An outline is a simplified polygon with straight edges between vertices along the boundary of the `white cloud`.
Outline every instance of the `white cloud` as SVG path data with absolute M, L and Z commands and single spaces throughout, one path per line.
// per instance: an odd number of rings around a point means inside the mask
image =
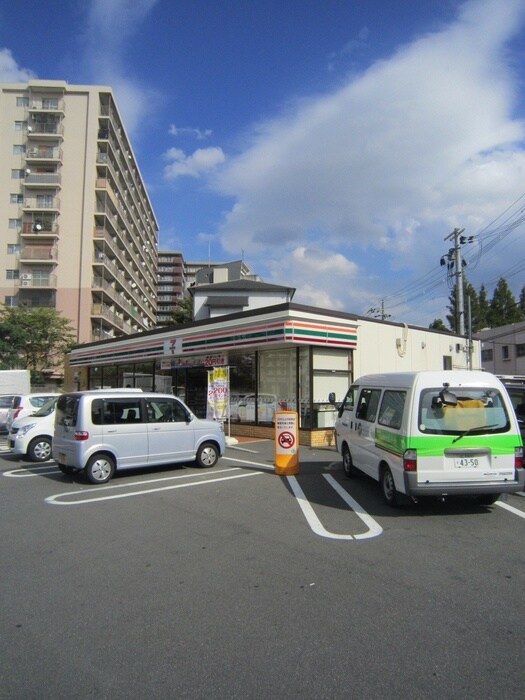
M 236 203 L 224 218 L 221 232 L 224 249 L 233 252 L 244 249 L 269 270 L 280 267 L 271 263 L 284 255 L 288 260 L 321 239 L 364 270 L 373 252 L 379 261 L 374 283 L 377 296 L 377 277 L 385 278 L 388 268 L 422 268 L 439 260 L 445 235 L 456 225 L 475 227 L 497 215 L 525 189 L 524 122 L 514 116 L 519 83 L 507 59 L 506 44 L 521 27 L 525 8 L 523 0 L 483 0 L 464 3 L 454 24 L 417 39 L 387 60 L 380 61 L 333 93 L 299 101 L 280 116 L 254 127 L 250 145 L 215 173 L 214 186 L 219 193 L 234 197 Z M 344 300 L 345 291 L 333 289 L 334 299 Z M 305 273 L 303 285 L 310 283 Z
M 127 74 L 125 54 L 129 40 L 139 31 L 140 25 L 160 0 L 93 0 L 88 8 L 87 25 L 84 37 L 85 48 L 83 58 L 89 78 L 94 84 L 106 84 L 113 89 L 128 133 L 133 134 L 148 115 L 154 113 L 160 97 L 156 91 L 140 83 Z
M 204 130 L 194 127 L 178 127 L 174 124 L 171 124 L 169 128 L 169 134 L 175 136 L 188 135 L 192 136 L 198 140 L 204 140 L 212 135 L 213 131 L 210 129 L 204 129 Z
M 164 169 L 164 177 L 168 180 L 172 180 L 180 176 L 188 176 L 197 178 L 213 170 L 225 161 L 225 156 L 221 148 L 217 147 L 210 147 L 196 150 L 190 155 L 186 155 L 183 150 L 176 148 L 171 148 L 164 154 L 164 158 L 170 162 Z
M 29 69 L 21 68 L 14 59 L 11 50 L 4 48 L 0 50 L 0 81 L 7 83 L 25 83 L 36 77 L 35 73 Z

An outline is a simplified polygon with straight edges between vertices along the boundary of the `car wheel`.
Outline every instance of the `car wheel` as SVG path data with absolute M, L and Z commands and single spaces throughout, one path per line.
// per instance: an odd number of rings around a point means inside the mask
M 34 462 L 43 462 L 49 460 L 51 457 L 52 448 L 51 443 L 51 439 L 47 437 L 38 437 L 31 441 L 28 447 L 27 454 L 30 460 Z
M 217 462 L 219 458 L 219 450 L 214 444 L 210 443 L 205 443 L 200 446 L 197 452 L 196 459 L 197 465 L 202 468 L 206 468 L 213 467 Z
M 380 484 L 383 497 L 385 501 L 389 506 L 394 507 L 398 506 L 398 495 L 395 486 L 394 480 L 390 469 L 388 466 L 384 466 L 381 472 Z
M 347 445 L 345 444 L 342 450 L 342 456 L 343 468 L 346 476 L 350 478 L 354 477 L 358 475 L 358 471 L 353 464 L 353 462 L 350 451 Z
M 105 483 L 110 480 L 114 473 L 115 465 L 113 458 L 105 454 L 94 454 L 89 460 L 85 468 L 85 473 L 89 482 L 93 484 L 100 484 Z

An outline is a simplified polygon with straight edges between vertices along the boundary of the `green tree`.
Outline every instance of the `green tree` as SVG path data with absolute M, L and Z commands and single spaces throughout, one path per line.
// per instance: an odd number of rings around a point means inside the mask
M 519 299 L 519 306 L 525 318 L 525 286 L 523 286 L 521 290 L 520 296 Z
M 450 328 L 447 328 L 447 327 L 441 318 L 436 318 L 429 326 L 429 328 L 432 329 L 440 331 L 449 332 L 450 334 Z
M 176 307 L 172 313 L 172 323 L 175 325 L 180 325 L 193 321 L 193 300 L 191 296 L 184 296 L 176 300 Z
M 488 294 L 486 288 L 483 283 L 480 288 L 478 299 L 479 303 L 479 316 L 478 321 L 476 325 L 476 331 L 489 327 L 489 321 L 490 303 L 488 298 Z
M 54 309 L 45 308 L 17 307 L 8 307 L 2 306 L 0 310 L 0 368 L 5 369 L 14 369 L 19 368 L 31 370 L 33 374 L 41 372 L 45 369 L 61 366 L 64 360 L 64 356 L 71 348 L 75 341 L 75 337 L 71 322 Z
M 490 304 L 489 315 L 489 325 L 493 328 L 517 322 L 523 320 L 524 316 L 523 312 L 517 303 L 505 279 L 502 276 L 499 280 L 494 291 Z

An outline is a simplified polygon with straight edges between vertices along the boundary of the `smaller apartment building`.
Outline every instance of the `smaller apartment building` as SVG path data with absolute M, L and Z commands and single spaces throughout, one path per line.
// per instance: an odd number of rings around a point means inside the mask
M 475 335 L 481 344 L 482 368 L 497 375 L 504 375 L 525 376 L 525 322 L 520 322 L 480 331 Z

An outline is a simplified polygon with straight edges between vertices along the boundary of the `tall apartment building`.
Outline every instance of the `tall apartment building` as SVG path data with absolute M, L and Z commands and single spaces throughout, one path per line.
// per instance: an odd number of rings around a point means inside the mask
M 107 87 L 70 85 L 63 81 L 32 80 L 26 84 L 0 84 L 0 223 L 2 238 L 0 245 L 0 301 L 10 306 L 54 307 L 72 321 L 79 343 L 123 335 L 151 328 L 156 324 L 158 225 L 111 89 Z
M 177 300 L 183 297 L 187 287 L 186 276 L 186 265 L 182 252 L 160 250 L 158 256 L 158 276 L 157 299 L 157 321 L 158 325 L 170 325 L 173 312 L 175 309 Z
M 177 300 L 184 296 L 188 288 L 200 285 L 246 279 L 260 281 L 260 276 L 252 274 L 249 268 L 242 260 L 230 262 L 185 262 L 182 252 L 159 250 L 158 284 L 158 305 L 157 324 L 161 326 L 172 324 L 172 314 L 176 307 Z

